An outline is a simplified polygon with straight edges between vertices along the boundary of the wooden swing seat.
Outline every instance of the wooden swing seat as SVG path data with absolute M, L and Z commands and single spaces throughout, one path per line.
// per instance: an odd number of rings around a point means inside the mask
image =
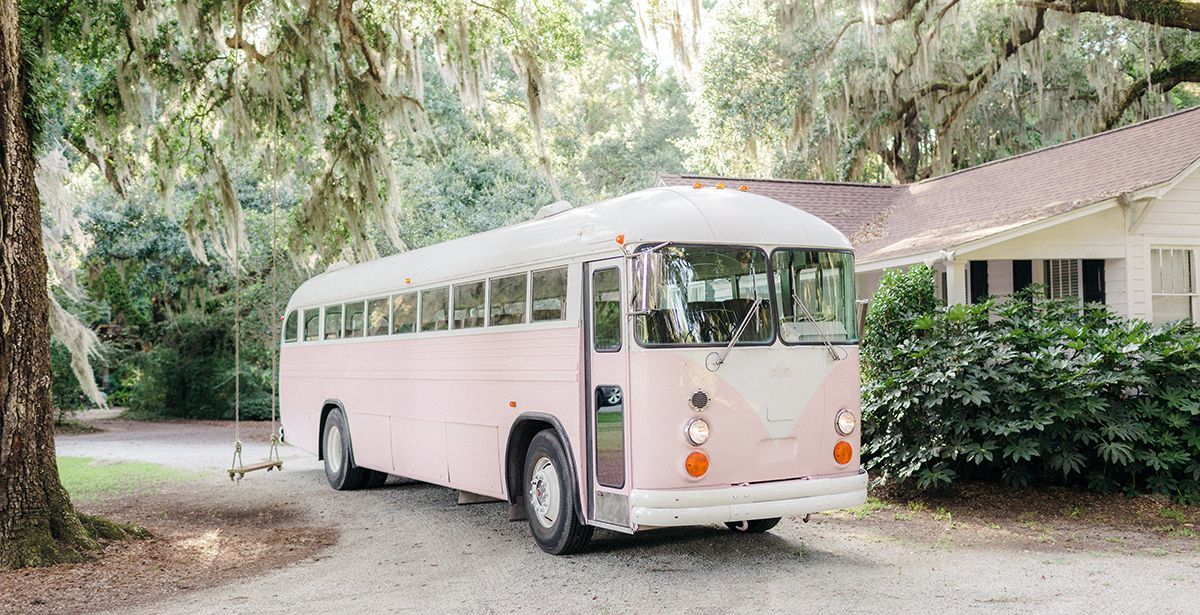
M 275 469 L 283 470 L 283 462 L 280 460 L 267 460 L 261 462 L 228 469 L 228 473 L 231 480 L 236 477 L 240 479 L 247 473 L 264 469 L 268 471 Z

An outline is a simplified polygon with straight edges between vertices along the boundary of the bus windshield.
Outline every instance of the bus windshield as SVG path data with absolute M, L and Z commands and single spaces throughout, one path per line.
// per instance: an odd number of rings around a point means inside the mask
M 769 343 L 774 337 L 766 255 L 761 249 L 717 246 L 669 246 L 661 249 L 664 256 L 663 276 L 664 288 L 658 309 L 637 319 L 637 336 L 643 346 L 712 345 L 728 344 L 741 322 L 749 316 L 749 320 L 737 344 Z M 748 315 L 757 297 L 762 299 L 756 314 Z
M 806 249 L 778 249 L 772 253 L 772 267 L 781 320 L 780 335 L 784 343 L 856 342 L 858 338 L 855 298 L 853 255 L 849 253 Z

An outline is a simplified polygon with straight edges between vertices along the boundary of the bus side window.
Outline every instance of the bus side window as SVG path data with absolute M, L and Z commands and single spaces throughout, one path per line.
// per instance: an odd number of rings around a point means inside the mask
M 617 268 L 606 268 L 593 272 L 593 342 L 595 350 L 599 352 L 611 352 L 620 350 L 622 343 L 621 334 L 620 276 Z
M 367 336 L 373 336 L 386 335 L 388 332 L 389 321 L 388 306 L 388 298 L 369 299 L 367 306 Z
M 515 275 L 491 279 L 489 283 L 489 326 L 499 326 L 525 323 L 527 310 L 527 274 L 523 273 Z
M 453 290 L 454 329 L 459 329 L 480 327 L 484 326 L 485 302 L 485 285 L 482 281 L 454 285 Z
M 392 334 L 411 333 L 416 331 L 417 317 L 417 292 L 411 292 L 394 296 L 392 300 Z
M 345 305 L 345 337 L 349 338 L 362 337 L 364 333 L 365 319 L 364 307 L 365 303 L 361 301 L 354 303 L 349 303 Z
M 288 315 L 284 327 L 284 343 L 295 342 L 298 340 L 298 335 L 297 331 L 299 323 L 298 310 L 292 310 Z
M 448 287 L 432 289 L 420 291 L 420 332 L 446 330 L 448 326 Z
M 333 339 L 338 339 L 341 337 L 342 319 L 342 305 L 325 306 L 324 327 L 324 339 L 328 340 Z
M 532 318 L 534 322 L 545 321 L 566 320 L 567 271 L 566 267 L 532 272 Z
M 315 341 L 320 339 L 320 323 L 321 313 L 319 308 L 304 309 L 304 324 L 303 339 L 306 341 Z

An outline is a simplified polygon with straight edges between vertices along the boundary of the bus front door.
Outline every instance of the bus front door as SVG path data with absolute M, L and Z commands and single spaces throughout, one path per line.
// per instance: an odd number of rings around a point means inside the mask
M 626 531 L 630 528 L 629 513 L 630 477 L 628 451 L 629 441 L 626 392 L 628 388 L 629 372 L 627 352 L 631 336 L 622 315 L 627 291 L 623 257 L 589 263 L 586 269 L 585 289 L 588 338 L 586 381 L 589 398 L 587 416 L 589 440 L 588 452 L 589 519 L 597 525 Z

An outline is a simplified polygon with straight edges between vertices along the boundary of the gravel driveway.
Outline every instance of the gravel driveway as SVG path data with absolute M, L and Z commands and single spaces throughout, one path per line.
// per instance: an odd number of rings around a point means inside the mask
M 218 423 L 137 423 L 105 420 L 102 433 L 58 437 L 58 454 L 102 459 L 147 461 L 212 473 L 212 477 L 169 488 L 220 506 L 299 505 L 309 525 L 337 528 L 341 538 L 335 546 L 301 562 L 231 584 L 185 593 L 143 608 L 144 613 L 305 612 L 680 612 L 764 611 L 907 612 L 1195 612 L 1200 599 L 1200 552 L 1195 545 L 1175 552 L 1071 551 L 1031 543 L 960 546 L 950 536 L 891 532 L 886 523 L 866 524 L 848 515 L 815 515 L 809 524 L 788 518 L 768 535 L 740 536 L 716 526 L 663 530 L 628 536 L 598 530 L 590 551 L 572 557 L 551 557 L 534 546 L 525 524 L 506 521 L 506 504 L 457 505 L 454 490 L 394 479 L 385 487 L 373 491 L 335 492 L 327 486 L 318 461 L 292 448 L 283 449 L 286 471 L 253 474 L 233 485 L 222 474 L 231 453 L 232 427 Z M 265 437 L 263 426 L 245 430 L 242 440 Z M 247 463 L 265 452 L 248 444 Z

